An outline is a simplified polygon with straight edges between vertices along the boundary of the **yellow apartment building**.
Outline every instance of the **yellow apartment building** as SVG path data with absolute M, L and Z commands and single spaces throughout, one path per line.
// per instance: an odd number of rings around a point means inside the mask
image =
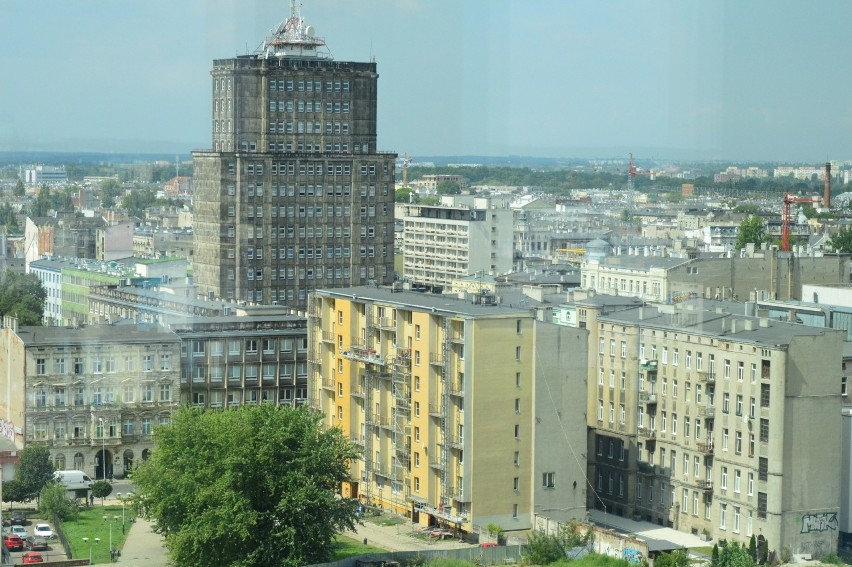
M 585 515 L 585 458 L 585 425 L 584 421 L 587 332 L 536 320 L 535 310 L 499 304 L 493 296 L 473 296 L 472 300 L 370 287 L 314 291 L 309 300 L 309 388 L 312 406 L 325 414 L 328 426 L 339 427 L 363 450 L 363 458 L 352 463 L 351 482 L 343 487 L 343 495 L 405 515 L 420 525 L 441 525 L 471 533 L 493 523 L 508 531 L 531 529 L 536 516 L 562 520 Z

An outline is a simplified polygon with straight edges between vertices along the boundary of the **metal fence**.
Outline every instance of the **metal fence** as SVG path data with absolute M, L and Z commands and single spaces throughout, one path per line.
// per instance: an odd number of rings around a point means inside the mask
M 398 552 L 391 552 L 379 554 L 371 554 L 348 558 L 340 561 L 315 565 L 311 567 L 386 567 L 391 564 L 405 565 L 411 563 L 419 564 L 437 558 L 444 558 L 461 560 L 483 566 L 520 564 L 523 557 L 524 545 L 513 545 L 512 546 L 474 547 L 460 549 Z

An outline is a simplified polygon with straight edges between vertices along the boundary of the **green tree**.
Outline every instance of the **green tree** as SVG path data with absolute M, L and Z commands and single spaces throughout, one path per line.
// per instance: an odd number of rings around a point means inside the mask
M 437 184 L 436 189 L 437 195 L 457 195 L 461 193 L 460 185 L 456 182 L 447 180 L 441 182 Z
M 526 549 L 526 555 L 529 563 L 533 565 L 545 565 L 559 561 L 565 558 L 568 551 L 577 547 L 586 547 L 592 542 L 593 532 L 589 529 L 585 529 L 577 520 L 573 520 L 567 525 L 561 525 L 558 529 L 556 534 L 547 534 L 540 532 L 533 532 L 528 539 Z
M 19 229 L 17 218 L 17 213 L 9 204 L 5 203 L 0 206 L 0 226 L 8 233 L 17 233 Z
M 737 542 L 724 542 L 719 552 L 718 567 L 755 567 L 757 564 L 753 556 L 750 555 L 747 547 Z
M 655 567 L 688 567 L 690 564 L 690 560 L 686 551 L 682 550 L 675 550 L 671 552 L 663 552 L 656 558 L 654 563 Z
M 171 425 L 157 428 L 152 456 L 140 464 L 133 477 L 137 487 L 133 500 L 154 520 L 157 531 L 163 532 L 173 563 L 186 566 L 227 565 L 250 566 L 296 566 L 327 561 L 331 555 L 336 533 L 355 527 L 357 501 L 339 497 L 336 493 L 341 483 L 349 479 L 349 462 L 359 454 L 338 428 L 323 428 L 320 415 L 307 410 L 264 404 L 257 406 L 243 406 L 238 411 L 218 412 L 183 408 L 174 415 Z
M 719 567 L 719 561 L 720 557 L 718 544 L 714 543 L 712 550 L 711 557 L 711 567 Z
M 842 229 L 830 237 L 827 242 L 828 246 L 836 252 L 845 253 L 852 253 L 852 229 Z
M 0 315 L 17 316 L 19 325 L 41 325 L 46 294 L 45 290 L 37 276 L 33 274 L 20 274 L 7 270 L 0 279 Z
M 78 515 L 78 511 L 76 505 L 68 497 L 67 492 L 65 487 L 59 484 L 52 483 L 43 487 L 39 496 L 39 510 L 44 518 L 49 518 L 55 515 L 64 521 L 72 521 L 77 519 Z
M 758 561 L 756 541 L 754 534 L 752 534 L 749 543 L 749 553 L 751 557 Z
M 395 202 L 405 203 L 409 203 L 412 199 L 413 196 L 413 202 L 417 202 L 417 194 L 410 188 L 406 187 L 402 187 L 395 191 Z
M 105 208 L 111 208 L 115 205 L 117 197 L 121 194 L 121 184 L 115 179 L 106 179 L 101 182 L 101 206 Z
M 54 468 L 50 458 L 50 451 L 46 445 L 36 444 L 29 444 L 21 451 L 16 469 L 16 479 L 22 484 L 24 493 L 31 497 L 37 496 L 46 485 L 53 482 L 53 476 Z
M 749 216 L 741 222 L 735 246 L 738 250 L 744 248 L 749 243 L 754 243 L 756 247 L 760 246 L 766 239 L 766 233 L 763 221 L 760 217 L 754 216 Z
M 22 483 L 15 479 L 2 482 L 2 490 L 3 502 L 24 502 L 29 500 L 28 496 Z
M 13 194 L 18 197 L 23 197 L 25 194 L 25 188 L 23 183 L 21 179 L 19 178 L 18 178 L 14 189 Z
M 108 482 L 104 480 L 100 480 L 93 483 L 91 488 L 92 494 L 95 498 L 99 498 L 102 499 L 102 505 L 103 503 L 103 499 L 110 495 L 112 492 L 112 485 Z

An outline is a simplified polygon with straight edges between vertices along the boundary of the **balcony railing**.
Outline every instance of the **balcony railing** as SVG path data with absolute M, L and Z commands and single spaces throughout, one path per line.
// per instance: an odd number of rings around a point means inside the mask
M 715 371 L 698 371 L 697 374 L 699 382 L 710 383 L 715 383 Z
M 700 453 L 713 455 L 714 451 L 714 444 L 711 442 L 706 442 L 702 443 L 697 443 L 696 448 Z
M 655 439 L 657 433 L 655 429 L 644 427 L 638 427 L 638 436 L 642 438 L 651 439 Z
M 715 407 L 712 405 L 707 404 L 707 405 L 700 406 L 698 411 L 698 415 L 706 419 L 713 418 L 715 417 Z
M 712 491 L 712 480 L 707 479 L 697 480 L 696 485 L 699 489 L 707 491 Z
M 647 372 L 656 372 L 658 365 L 658 360 L 651 360 L 641 359 L 639 366 L 640 370 Z
M 646 404 L 651 405 L 657 403 L 657 395 L 653 392 L 649 392 L 641 391 L 639 394 L 639 398 L 640 402 Z

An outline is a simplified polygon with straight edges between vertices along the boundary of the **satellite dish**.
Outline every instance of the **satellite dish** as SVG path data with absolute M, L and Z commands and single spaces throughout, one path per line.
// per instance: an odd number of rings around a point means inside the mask
M 305 28 L 305 32 L 308 37 L 314 37 L 315 31 L 314 27 L 312 26 L 308 26 Z

